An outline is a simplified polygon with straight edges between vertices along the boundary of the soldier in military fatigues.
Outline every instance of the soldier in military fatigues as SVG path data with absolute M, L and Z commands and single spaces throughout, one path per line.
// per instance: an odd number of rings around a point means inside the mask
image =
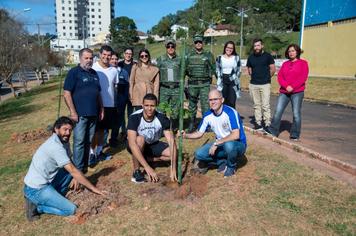
M 215 72 L 215 62 L 214 57 L 211 52 L 203 50 L 203 37 L 200 35 L 193 36 L 194 48 L 187 56 L 186 61 L 186 73 L 189 78 L 188 81 L 188 93 L 190 118 L 189 131 L 191 132 L 194 130 L 197 110 L 197 104 L 200 97 L 201 110 L 203 114 L 208 111 L 209 107 L 208 99 L 208 95 L 210 88 L 212 77 Z
M 171 117 L 173 120 L 173 128 L 177 128 L 178 122 L 179 107 L 180 103 L 179 88 L 179 83 L 181 76 L 180 72 L 181 66 L 181 61 L 180 57 L 176 55 L 176 42 L 172 39 L 168 39 L 165 44 L 166 48 L 166 54 L 161 56 L 157 60 L 157 65 L 160 71 L 160 103 L 165 103 L 171 106 L 172 111 Z

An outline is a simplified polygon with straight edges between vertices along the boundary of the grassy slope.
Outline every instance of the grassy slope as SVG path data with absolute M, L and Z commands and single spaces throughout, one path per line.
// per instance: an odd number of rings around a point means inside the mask
M 262 147 L 250 146 L 247 153 L 248 162 L 233 178 L 225 180 L 213 170 L 208 173 L 208 190 L 203 197 L 184 200 L 168 200 L 159 194 L 142 194 L 142 190 L 157 189 L 161 184 L 133 185 L 130 181 L 131 167 L 130 158 L 126 150 L 116 153 L 113 160 L 100 164 L 99 169 L 111 165 L 119 160 L 125 163 L 118 171 L 112 182 L 120 186 L 121 191 L 131 202 L 107 214 L 90 219 L 84 225 L 72 225 L 63 220 L 63 218 L 46 215 L 33 224 L 26 222 L 23 211 L 22 180 L 28 167 L 32 155 L 44 139 L 22 144 L 18 144 L 10 141 L 11 134 L 45 127 L 55 119 L 58 92 L 55 84 L 49 84 L 17 100 L 10 100 L 5 103 L 6 113 L 2 104 L 0 108 L 0 143 L 1 147 L 0 158 L 0 235 L 77 235 L 85 233 L 100 235 L 155 235 L 159 234 L 168 235 L 176 234 L 193 235 L 270 234 L 295 234 L 304 235 L 308 234 L 327 235 L 331 234 L 356 235 L 356 189 L 289 161 L 284 157 L 276 154 Z M 206 137 L 200 141 L 185 143 L 184 153 L 191 153 L 206 140 Z M 167 168 L 158 168 L 161 176 L 166 173 Z M 62 114 L 67 114 L 67 110 L 62 110 Z

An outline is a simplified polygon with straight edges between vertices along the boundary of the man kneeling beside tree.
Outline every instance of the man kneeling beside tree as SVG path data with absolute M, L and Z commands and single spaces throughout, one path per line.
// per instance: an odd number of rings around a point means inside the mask
M 61 117 L 54 123 L 52 136 L 45 141 L 37 150 L 34 155 L 27 174 L 24 179 L 24 193 L 26 204 L 26 215 L 28 220 L 31 221 L 38 219 L 40 214 L 45 213 L 65 216 L 74 215 L 76 211 L 76 205 L 65 197 L 70 183 L 73 178 L 96 194 L 105 195 L 105 192 L 100 190 L 93 185 L 88 180 L 72 163 L 70 157 L 69 141 L 74 125 L 73 121 L 67 117 Z

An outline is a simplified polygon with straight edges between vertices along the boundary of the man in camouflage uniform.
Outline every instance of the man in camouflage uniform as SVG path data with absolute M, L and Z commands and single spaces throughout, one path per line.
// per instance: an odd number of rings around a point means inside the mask
M 186 60 L 186 73 L 189 78 L 188 81 L 188 93 L 190 118 L 191 118 L 189 126 L 189 132 L 192 132 L 195 128 L 195 124 L 197 109 L 197 104 L 200 97 L 201 110 L 203 114 L 209 110 L 208 95 L 210 88 L 212 76 L 215 72 L 215 62 L 214 57 L 210 51 L 205 51 L 203 48 L 203 37 L 200 35 L 195 35 L 193 38 L 194 45 L 194 49 L 188 53 Z
M 174 129 L 177 128 L 178 122 L 179 107 L 180 103 L 179 88 L 179 82 L 181 78 L 180 70 L 181 68 L 181 61 L 180 57 L 176 53 L 176 42 L 172 39 L 168 39 L 165 43 L 166 50 L 166 54 L 161 56 L 157 60 L 157 65 L 160 71 L 160 103 L 165 103 L 169 105 L 172 110 L 171 117 L 173 121 L 172 124 Z

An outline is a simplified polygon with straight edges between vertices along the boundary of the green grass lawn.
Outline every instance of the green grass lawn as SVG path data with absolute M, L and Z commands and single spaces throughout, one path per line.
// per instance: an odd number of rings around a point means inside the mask
M 346 79 L 324 78 L 313 77 L 309 77 L 306 86 L 305 94 L 305 98 L 313 100 L 326 101 L 356 106 L 356 80 Z M 271 92 L 277 94 L 279 93 L 279 85 L 276 76 L 274 76 L 271 81 L 272 81 L 272 85 Z M 250 80 L 249 76 L 246 75 L 241 77 L 241 85 L 243 89 L 248 89 L 249 82 Z
M 23 207 L 23 179 L 34 152 L 46 138 L 42 138 L 24 143 L 18 143 L 11 139 L 15 133 L 20 134 L 24 132 L 46 128 L 56 117 L 58 97 L 58 81 L 40 87 L 18 99 L 12 99 L 0 104 L 0 143 L 1 147 L 0 156 L 0 235 L 163 235 L 263 235 L 267 234 L 282 235 L 356 235 L 356 190 L 351 186 L 314 171 L 310 168 L 295 163 L 265 147 L 250 145 L 246 155 L 248 161 L 246 165 L 239 169 L 236 175 L 229 179 L 225 179 L 213 169 L 207 175 L 200 179 L 200 194 L 191 194 L 182 199 L 176 196 L 176 190 L 168 186 L 167 182 L 162 181 L 156 184 L 147 183 L 142 185 L 135 185 L 130 182 L 131 172 L 131 162 L 127 150 L 120 148 L 112 150 L 114 158 L 98 165 L 96 173 L 90 176 L 97 179 L 99 187 L 109 190 L 118 189 L 117 197 L 126 198 L 125 202 L 114 209 L 88 218 L 84 224 L 78 225 L 70 224 L 61 217 L 47 215 L 43 215 L 39 221 L 28 223 L 25 218 Z M 191 160 L 193 151 L 208 139 L 213 140 L 212 135 L 207 135 L 202 140 L 184 142 L 185 161 Z M 156 170 L 163 181 L 167 175 L 168 167 L 160 167 Z M 63 104 L 61 115 L 68 114 Z M 94 196 L 90 193 L 83 193 L 89 199 Z M 105 171 L 112 167 L 116 167 L 111 172 Z

